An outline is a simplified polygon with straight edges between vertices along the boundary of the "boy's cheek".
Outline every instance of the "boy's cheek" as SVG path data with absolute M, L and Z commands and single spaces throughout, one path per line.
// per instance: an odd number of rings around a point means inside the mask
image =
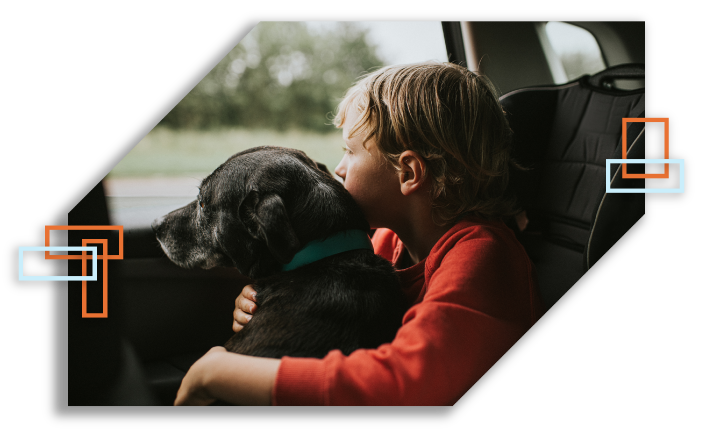
M 361 206 L 359 188 L 354 185 L 352 181 L 345 180 L 343 183 L 346 190 L 351 194 L 358 204 L 360 206 Z

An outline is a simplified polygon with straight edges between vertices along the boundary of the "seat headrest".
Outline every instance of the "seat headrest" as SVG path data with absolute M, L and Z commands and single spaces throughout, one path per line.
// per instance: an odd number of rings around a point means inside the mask
M 625 64 L 614 66 L 589 77 L 588 84 L 599 88 L 610 88 L 613 81 L 620 79 L 645 79 L 645 71 L 644 64 L 635 64 Z

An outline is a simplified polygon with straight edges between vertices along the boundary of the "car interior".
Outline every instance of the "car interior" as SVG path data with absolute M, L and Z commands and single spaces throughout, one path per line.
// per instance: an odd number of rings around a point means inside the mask
M 615 187 L 644 188 L 644 179 L 622 179 L 619 163 L 611 166 L 612 177 L 606 178 L 605 159 L 622 159 L 622 117 L 644 118 L 644 22 L 572 22 L 566 23 L 589 33 L 599 46 L 603 69 L 570 78 L 555 55 L 543 22 L 442 22 L 442 29 L 449 59 L 486 75 L 501 92 L 501 101 L 513 131 L 514 157 L 521 168 L 512 174 L 510 189 L 516 196 L 527 226 L 511 223 L 535 267 L 545 310 L 550 309 L 644 214 L 644 193 L 606 193 L 607 182 Z M 189 270 L 177 267 L 166 258 L 151 229 L 151 221 L 185 204 L 171 197 L 146 199 L 119 210 L 111 210 L 101 182 L 69 213 L 69 225 L 124 225 L 123 259 L 111 261 L 108 267 L 110 319 L 82 319 L 80 282 L 69 282 L 69 358 L 68 405 L 172 405 L 181 381 L 191 364 L 213 346 L 222 345 L 230 336 L 235 299 L 249 280 L 234 269 Z M 627 158 L 644 159 L 644 123 L 631 123 L 627 129 L 628 143 Z M 101 307 L 100 282 L 88 282 L 88 307 Z M 81 245 L 82 238 L 96 238 L 95 232 L 70 231 L 69 245 Z M 81 261 L 69 261 L 70 274 L 81 273 Z M 116 232 L 106 234 L 109 251 L 115 247 Z M 630 172 L 643 172 L 643 165 L 629 164 Z

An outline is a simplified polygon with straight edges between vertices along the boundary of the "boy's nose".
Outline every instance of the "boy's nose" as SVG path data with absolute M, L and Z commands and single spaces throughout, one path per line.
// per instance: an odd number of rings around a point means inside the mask
M 344 161 L 345 157 L 344 155 L 344 157 L 334 170 L 335 174 L 342 179 L 345 180 L 347 170 L 346 170 Z

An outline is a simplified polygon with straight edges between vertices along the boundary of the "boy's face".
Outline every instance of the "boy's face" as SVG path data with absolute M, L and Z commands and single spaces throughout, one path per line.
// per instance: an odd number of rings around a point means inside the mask
M 400 185 L 396 170 L 386 160 L 375 144 L 372 139 L 363 145 L 364 132 L 349 138 L 350 133 L 357 119 L 357 115 L 348 110 L 343 127 L 344 151 L 344 156 L 334 172 L 343 179 L 345 188 L 349 191 L 366 216 L 371 228 L 386 227 L 392 227 L 395 220 L 399 201 L 403 197 L 400 191 Z

